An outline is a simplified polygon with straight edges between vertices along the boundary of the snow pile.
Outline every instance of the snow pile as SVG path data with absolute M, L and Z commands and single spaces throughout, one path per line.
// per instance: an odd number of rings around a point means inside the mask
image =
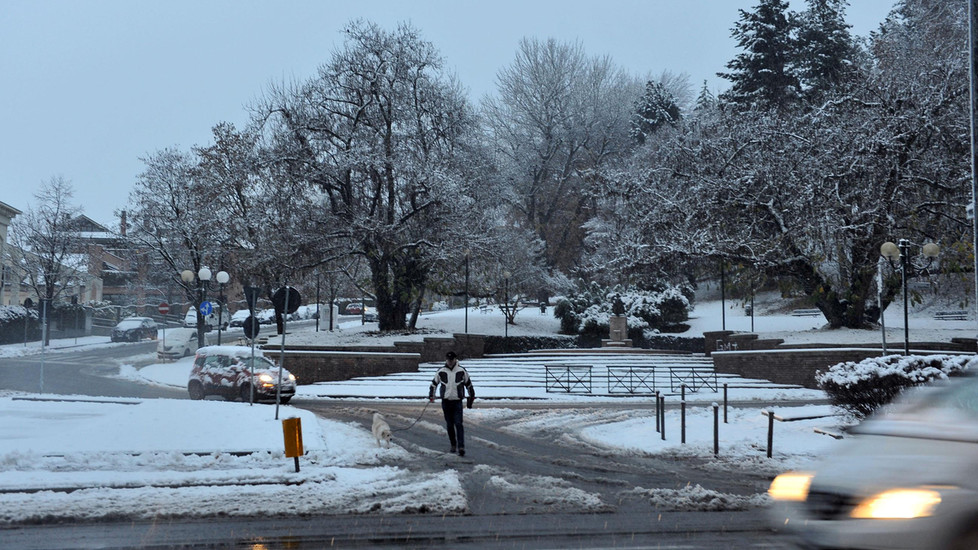
M 767 494 L 757 494 L 746 496 L 728 494 L 706 489 L 698 484 L 693 486 L 688 485 L 678 490 L 666 489 L 656 489 L 646 490 L 638 487 L 633 493 L 640 494 L 646 492 L 652 506 L 658 510 L 681 511 L 739 511 L 768 505 L 770 500 Z

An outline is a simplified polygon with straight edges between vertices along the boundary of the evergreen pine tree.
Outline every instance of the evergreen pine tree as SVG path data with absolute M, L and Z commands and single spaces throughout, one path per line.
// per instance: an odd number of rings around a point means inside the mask
M 852 26 L 845 22 L 845 10 L 848 5 L 847 0 L 807 0 L 808 9 L 799 16 L 794 65 L 800 80 L 803 95 L 810 101 L 816 101 L 844 82 L 855 66 L 858 49 L 849 31 Z
M 721 99 L 735 104 L 743 108 L 783 108 L 798 100 L 799 80 L 792 72 L 791 61 L 795 49 L 793 36 L 796 23 L 786 10 L 788 6 L 786 0 L 760 0 L 752 13 L 741 9 L 739 21 L 732 28 L 732 36 L 743 51 L 726 65 L 730 72 L 717 75 L 732 82 L 732 88 L 721 95 Z
M 649 136 L 664 125 L 675 125 L 680 119 L 680 109 L 675 100 L 674 96 L 660 83 L 649 81 L 646 85 L 646 91 L 636 103 L 635 113 L 632 118 L 631 136 L 639 143 L 644 143 Z

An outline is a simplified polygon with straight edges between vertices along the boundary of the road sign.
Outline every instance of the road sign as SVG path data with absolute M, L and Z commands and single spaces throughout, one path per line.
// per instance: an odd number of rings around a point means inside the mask
M 244 291 L 246 302 L 250 311 L 254 311 L 257 303 L 257 300 L 260 294 L 261 288 L 253 286 L 245 286 Z
M 205 317 L 209 315 L 213 312 L 213 307 L 212 303 L 208 301 L 205 301 L 200 304 L 199 310 L 201 314 Z
M 280 313 L 295 313 L 301 305 L 301 297 L 298 290 L 292 287 L 282 287 L 277 290 L 272 297 L 272 300 L 275 310 Z M 286 294 L 288 294 L 288 302 L 286 305 Z
M 248 316 L 243 323 L 242 327 L 245 335 L 249 339 L 254 340 L 257 336 L 260 330 L 260 325 L 257 319 L 253 316 Z
M 165 302 L 161 302 L 158 306 L 158 311 L 161 315 L 165 315 L 169 313 L 170 309 L 169 304 Z

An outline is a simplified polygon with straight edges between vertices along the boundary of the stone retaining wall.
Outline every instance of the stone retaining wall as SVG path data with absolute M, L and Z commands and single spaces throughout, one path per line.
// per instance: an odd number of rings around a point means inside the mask
M 418 372 L 420 362 L 444 362 L 447 351 L 455 351 L 461 359 L 484 356 L 484 335 L 468 334 L 456 334 L 449 337 L 428 337 L 421 341 L 396 342 L 391 346 L 373 346 L 359 345 L 331 346 L 285 345 L 285 367 L 297 377 L 299 384 L 310 384 L 318 382 L 344 380 L 359 377 L 378 376 L 399 372 Z M 282 354 L 280 346 L 262 346 L 263 353 L 277 362 Z
M 295 375 L 299 384 L 310 384 L 318 382 L 345 380 L 360 377 L 379 376 L 400 372 L 416 372 L 421 358 L 420 354 L 408 353 L 327 351 L 291 350 L 287 349 L 284 353 L 284 367 Z M 282 354 L 279 350 L 263 350 L 264 355 L 277 362 L 281 360 Z

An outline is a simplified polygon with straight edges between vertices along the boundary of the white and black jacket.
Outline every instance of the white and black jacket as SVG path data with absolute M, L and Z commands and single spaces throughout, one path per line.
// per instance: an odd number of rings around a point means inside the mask
M 453 366 L 445 365 L 438 370 L 433 379 L 429 391 L 429 399 L 433 399 L 436 387 L 440 386 L 440 397 L 445 400 L 462 400 L 465 396 L 465 392 L 467 389 L 469 400 L 475 398 L 474 388 L 467 372 L 461 365 L 456 362 Z

